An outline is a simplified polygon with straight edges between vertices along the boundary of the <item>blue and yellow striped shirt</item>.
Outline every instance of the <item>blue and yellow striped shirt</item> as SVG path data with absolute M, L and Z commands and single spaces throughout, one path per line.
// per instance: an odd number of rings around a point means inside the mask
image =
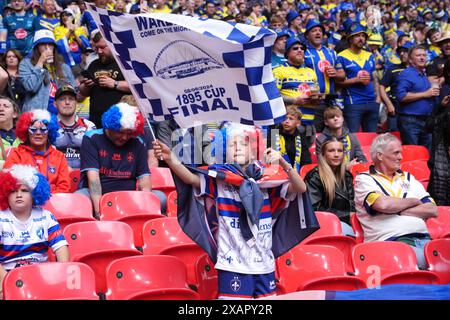
M 308 68 L 304 66 L 298 67 L 288 64 L 275 68 L 273 71 L 277 86 L 283 96 L 296 98 L 302 94 L 302 89 L 305 85 L 310 87 L 315 84 L 317 84 L 317 76 L 313 69 Z M 300 109 L 303 114 L 302 121 L 302 125 L 312 125 L 314 120 L 314 109 L 304 106 L 300 106 Z
M 337 61 L 337 56 L 336 52 L 332 49 L 322 46 L 320 50 L 319 50 L 308 44 L 307 50 L 305 53 L 305 66 L 314 70 L 316 74 L 321 93 L 330 94 L 334 93 L 335 86 L 334 81 L 325 75 L 325 68 L 328 66 L 334 67 L 337 71 L 338 70 L 342 69 L 342 65 Z

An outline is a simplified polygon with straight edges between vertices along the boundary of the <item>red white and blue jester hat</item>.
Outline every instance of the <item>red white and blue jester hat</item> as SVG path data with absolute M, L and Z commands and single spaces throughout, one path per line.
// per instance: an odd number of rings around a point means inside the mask
M 30 189 L 33 200 L 33 206 L 42 206 L 51 198 L 51 192 L 50 185 L 45 176 L 38 172 L 36 168 L 28 165 L 23 165 L 17 164 L 0 172 L 0 210 L 5 210 L 9 208 L 8 197 L 12 192 L 18 190 L 21 185 L 24 185 Z
M 126 103 L 119 103 L 112 106 L 103 114 L 102 118 L 102 122 L 103 128 L 115 131 L 127 130 L 132 131 L 134 136 L 138 136 L 144 134 L 144 127 L 145 121 L 138 108 L 132 106 Z

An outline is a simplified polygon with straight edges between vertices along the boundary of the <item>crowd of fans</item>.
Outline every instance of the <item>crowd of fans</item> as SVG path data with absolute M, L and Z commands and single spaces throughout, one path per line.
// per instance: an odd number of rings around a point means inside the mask
M 310 147 L 315 147 L 319 165 L 306 175 L 305 182 L 315 210 L 334 212 L 342 222 L 344 235 L 354 235 L 350 222 L 350 212 L 363 213 L 362 225 L 372 232 L 366 239 L 410 241 L 413 237 L 429 241 L 423 220 L 436 216 L 434 204 L 450 206 L 450 32 L 448 0 L 347 0 L 254 0 L 152 0 L 148 1 L 118 0 L 94 0 L 96 6 L 124 13 L 169 13 L 241 23 L 272 29 L 277 34 L 272 53 L 273 74 L 286 106 L 286 119 L 267 136 L 267 146 L 281 156 L 272 158 L 290 165 L 298 174 L 304 165 L 311 163 Z M 193 128 L 181 130 L 174 121 L 152 122 L 150 128 L 140 114 L 124 76 L 96 25 L 83 0 L 1 0 L 0 5 L 0 62 L 0 159 L 3 168 L 17 173 L 13 178 L 25 184 L 25 189 L 3 191 L 17 194 L 36 189 L 19 165 L 32 165 L 47 180 L 52 193 L 70 192 L 70 171 L 81 170 L 80 193 L 92 198 L 95 217 L 99 216 L 101 194 L 122 190 L 151 191 L 150 167 L 174 165 L 166 153 L 182 140 L 183 145 L 177 156 L 184 163 L 211 164 L 211 159 L 194 159 L 195 149 L 201 154 L 213 142 L 197 139 Z M 364 154 L 354 133 L 359 131 L 383 133 L 399 131 L 402 144 L 425 146 L 430 152 L 429 166 L 431 171 L 428 193 L 412 178 L 415 200 L 394 202 L 371 176 L 378 174 L 388 180 L 402 174 L 399 170 L 401 141 L 390 135 L 382 136 L 373 143 L 370 160 Z M 355 180 L 349 171 L 353 164 L 374 161 L 370 173 Z M 224 124 L 212 122 L 199 128 L 201 134 L 223 128 Z M 374 215 L 400 215 L 387 224 L 373 219 Z M 298 175 L 291 179 L 303 193 L 305 185 Z M 164 213 L 166 199 L 162 192 L 154 191 L 160 199 Z M 1 256 L 3 266 L 14 267 L 10 259 Z M 406 226 L 398 232 L 393 231 L 398 223 Z M 60 253 L 61 261 L 67 260 L 66 253 Z M 423 260 L 418 256 L 421 267 L 426 268 Z M 194 186 L 200 187 L 200 180 L 195 180 Z M 160 142 L 154 142 L 153 131 Z M 185 139 L 194 142 L 184 146 Z

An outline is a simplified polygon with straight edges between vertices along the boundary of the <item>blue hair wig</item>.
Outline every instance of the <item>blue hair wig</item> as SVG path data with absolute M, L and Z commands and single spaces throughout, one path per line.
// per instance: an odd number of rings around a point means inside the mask
M 38 178 L 38 182 L 36 186 L 32 192 L 33 204 L 33 205 L 38 206 L 42 206 L 49 200 L 51 196 L 51 192 L 50 185 L 47 179 L 41 173 L 37 173 L 35 174 Z
M 118 106 L 114 105 L 108 109 L 103 115 L 102 118 L 102 122 L 103 128 L 115 131 L 120 131 L 122 126 L 121 125 L 121 121 L 122 115 Z
M 47 121 L 42 122 L 48 127 L 49 131 L 48 137 L 51 144 L 54 144 L 59 134 L 58 132 L 60 128 L 57 117 L 55 114 L 51 114 L 51 120 L 49 124 Z

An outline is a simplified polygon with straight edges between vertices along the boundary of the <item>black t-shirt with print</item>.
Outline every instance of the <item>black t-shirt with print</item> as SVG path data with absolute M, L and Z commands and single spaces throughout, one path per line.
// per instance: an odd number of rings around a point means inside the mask
M 102 87 L 95 85 L 91 88 L 90 97 L 90 109 L 89 120 L 93 122 L 97 128 L 102 128 L 101 119 L 102 114 L 111 106 L 119 102 L 120 100 L 126 93 L 121 91 Z M 115 60 L 107 64 L 102 64 L 100 59 L 96 59 L 88 66 L 88 71 L 94 79 L 98 79 L 103 74 L 108 76 L 115 80 L 120 81 L 125 80 L 121 71 Z
M 108 138 L 102 129 L 88 131 L 83 137 L 80 154 L 81 156 L 82 188 L 88 188 L 86 175 L 87 171 L 99 171 L 100 179 L 103 194 L 115 191 L 132 190 L 136 190 L 136 183 L 138 178 L 150 174 L 148 163 L 148 154 L 144 142 L 139 138 L 132 138 L 124 145 L 120 147 L 113 144 Z

